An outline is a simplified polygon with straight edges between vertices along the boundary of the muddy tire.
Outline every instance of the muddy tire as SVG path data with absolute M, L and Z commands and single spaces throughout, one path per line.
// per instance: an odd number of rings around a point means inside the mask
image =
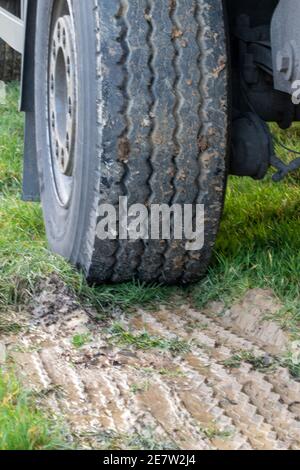
M 38 159 L 41 193 L 48 239 L 52 249 L 83 269 L 89 281 L 97 283 L 110 281 L 121 282 L 135 278 L 145 282 L 186 283 L 197 280 L 205 274 L 217 233 L 223 205 L 227 174 L 226 167 L 229 122 L 227 53 L 222 0 L 191 0 L 187 2 L 156 0 L 105 0 L 91 1 L 46 0 L 38 3 L 35 94 Z M 118 209 L 120 196 L 127 196 L 129 207 L 133 204 L 180 204 L 205 204 L 205 246 L 197 251 L 186 251 L 186 240 L 149 240 L 100 240 L 97 236 L 98 208 L 100 204 L 110 204 Z
M 21 66 L 21 55 L 15 51 L 4 42 L 0 38 L 0 80 L 6 82 L 12 81 L 16 81 L 20 80 Z M 0 7 L 5 8 L 13 14 L 18 16 L 20 13 L 20 2 L 16 0 L 0 0 Z

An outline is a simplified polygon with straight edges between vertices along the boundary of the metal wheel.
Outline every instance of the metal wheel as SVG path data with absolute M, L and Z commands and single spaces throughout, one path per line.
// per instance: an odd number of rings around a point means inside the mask
M 51 48 L 49 58 L 49 75 L 48 79 L 49 87 L 49 115 L 48 122 L 51 147 L 51 162 L 53 178 L 53 183 L 59 202 L 62 206 L 67 207 L 69 203 L 73 188 L 74 152 L 74 144 L 77 118 L 76 109 L 77 98 L 76 93 L 77 89 L 75 39 L 74 26 L 71 14 L 65 14 L 54 19 L 51 36 Z

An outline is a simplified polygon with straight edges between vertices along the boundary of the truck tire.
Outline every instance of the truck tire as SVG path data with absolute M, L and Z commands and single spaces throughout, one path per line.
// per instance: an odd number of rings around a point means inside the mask
M 185 283 L 198 280 L 205 274 L 212 254 L 222 212 L 226 184 L 229 125 L 229 83 L 223 0 L 86 0 L 45 0 L 38 3 L 36 41 L 35 97 L 36 133 L 41 196 L 48 239 L 52 250 L 66 258 L 83 270 L 91 283 L 120 282 L 137 279 L 142 282 Z M 188 252 L 185 240 L 126 240 L 117 239 L 101 240 L 97 237 L 98 210 L 99 204 L 109 204 L 118 209 L 120 196 L 127 196 L 129 204 L 192 204 L 205 204 L 205 239 L 203 249 Z
M 6 82 L 12 81 L 16 81 L 20 80 L 21 66 L 21 55 L 8 46 L 4 41 L 0 39 L 0 80 Z M 20 14 L 20 1 L 16 0 L 0 0 L 0 7 L 6 9 L 17 16 L 21 15 Z

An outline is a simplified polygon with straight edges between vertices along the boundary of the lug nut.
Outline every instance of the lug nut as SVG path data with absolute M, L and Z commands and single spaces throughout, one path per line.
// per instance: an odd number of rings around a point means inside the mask
M 67 74 L 70 78 L 71 70 L 70 58 L 68 55 L 67 60 Z
M 54 39 L 53 42 L 53 57 L 56 58 L 56 43 Z
M 69 153 L 70 148 L 70 144 L 69 133 L 67 133 L 66 136 L 66 148 Z
M 63 170 L 64 170 L 65 159 L 64 155 L 64 151 L 62 148 L 61 154 L 60 163 Z
M 70 117 L 72 114 L 72 100 L 70 96 L 68 100 L 68 106 L 69 104 L 68 109 L 68 110 Z
M 60 41 L 61 35 L 61 28 L 60 23 L 58 23 L 57 28 L 57 37 L 58 41 Z

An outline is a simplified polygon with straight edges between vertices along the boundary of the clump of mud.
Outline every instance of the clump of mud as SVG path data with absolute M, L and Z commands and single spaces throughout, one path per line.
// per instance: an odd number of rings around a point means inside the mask
M 35 293 L 31 303 L 31 319 L 37 324 L 42 324 L 46 327 L 55 324 L 63 319 L 70 317 L 80 309 L 85 316 L 85 311 L 81 307 L 75 296 L 71 291 L 58 276 L 53 275 L 48 279 L 44 279 L 40 280 L 35 289 Z

